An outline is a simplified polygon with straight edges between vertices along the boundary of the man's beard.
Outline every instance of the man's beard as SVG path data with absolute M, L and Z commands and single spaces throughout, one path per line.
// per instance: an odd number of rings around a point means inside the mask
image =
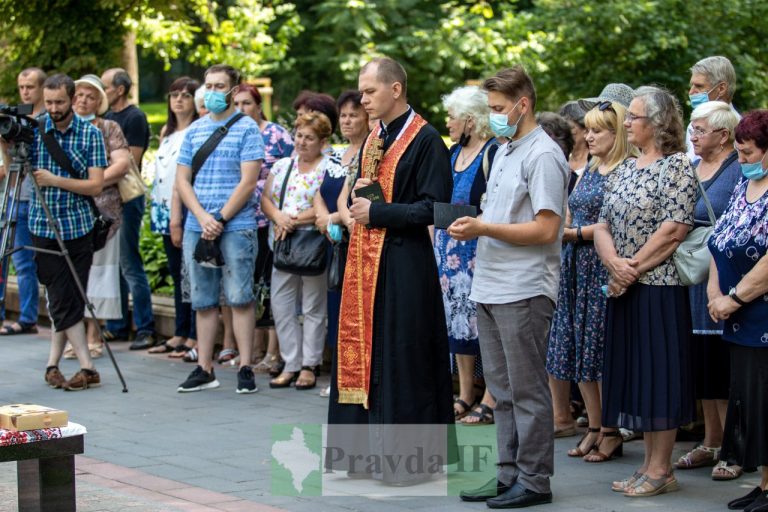
M 70 107 L 66 112 L 62 113 L 51 113 L 49 114 L 53 122 L 59 122 L 68 117 L 72 114 L 73 110 L 71 106 Z

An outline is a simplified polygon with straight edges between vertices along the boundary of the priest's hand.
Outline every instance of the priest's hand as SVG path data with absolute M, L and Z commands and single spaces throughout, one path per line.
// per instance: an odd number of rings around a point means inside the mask
M 351 207 L 349 208 L 349 212 L 352 219 L 357 223 L 364 225 L 370 224 L 369 211 L 370 211 L 371 201 L 365 198 L 357 197 L 353 199 Z M 363 180 L 358 180 L 359 182 Z
M 458 219 L 449 226 L 447 230 L 448 234 L 453 238 L 460 241 L 465 241 L 474 239 L 482 235 L 485 230 L 485 225 L 483 221 L 476 218 L 466 216 Z
M 355 192 L 358 189 L 372 184 L 373 180 L 366 178 L 359 178 L 356 182 L 351 193 L 352 200 L 356 197 Z

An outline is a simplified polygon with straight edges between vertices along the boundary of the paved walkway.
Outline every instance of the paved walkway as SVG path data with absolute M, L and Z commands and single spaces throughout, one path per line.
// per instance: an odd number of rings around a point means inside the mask
M 174 361 L 162 355 L 129 352 L 127 343 L 112 344 L 130 391 L 124 394 L 107 357 L 97 361 L 104 386 L 76 394 L 50 389 L 42 381 L 49 347 L 45 332 L 35 336 L 0 337 L 0 404 L 27 402 L 63 408 L 69 412 L 72 420 L 87 426 L 85 456 L 77 459 L 78 504 L 81 511 L 252 511 L 287 510 L 299 512 L 336 511 L 417 511 L 486 510 L 484 505 L 462 503 L 455 497 L 297 497 L 275 496 L 270 493 L 272 428 L 275 424 L 317 424 L 325 421 L 328 400 L 317 396 L 328 377 L 320 377 L 318 390 L 301 392 L 293 389 L 269 390 L 267 376 L 257 376 L 260 393 L 240 396 L 235 393 L 236 370 L 220 366 L 215 369 L 222 386 L 217 390 L 178 395 L 176 388 L 191 370 L 193 365 Z M 677 473 L 682 491 L 655 498 L 631 500 L 609 490 L 610 481 L 628 476 L 642 460 L 642 444 L 636 441 L 625 445 L 625 457 L 605 464 L 587 464 L 564 454 L 575 442 L 575 437 L 556 441 L 556 474 L 553 480 L 554 503 L 535 510 L 600 511 L 636 510 L 723 511 L 728 500 L 746 493 L 760 482 L 757 472 L 732 482 L 712 482 L 708 468 Z M 0 464 L 0 512 L 15 510 L 15 464 Z M 76 361 L 62 361 L 61 370 L 68 377 L 78 369 Z M 691 446 L 687 443 L 677 445 L 676 458 Z

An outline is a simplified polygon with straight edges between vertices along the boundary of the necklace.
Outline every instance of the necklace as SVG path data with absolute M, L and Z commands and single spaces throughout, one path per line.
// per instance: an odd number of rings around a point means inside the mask
M 459 169 L 455 170 L 460 171 L 466 170 L 467 164 L 472 162 L 484 145 L 484 142 L 481 142 L 477 144 L 475 148 L 470 149 L 466 146 L 461 148 L 459 155 Z

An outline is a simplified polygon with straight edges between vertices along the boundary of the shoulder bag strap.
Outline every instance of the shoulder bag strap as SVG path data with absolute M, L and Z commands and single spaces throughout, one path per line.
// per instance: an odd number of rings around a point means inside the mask
M 705 189 L 695 169 L 693 170 L 698 186 L 698 187 L 705 204 L 710 222 L 713 227 L 716 223 L 716 218 L 710 201 L 708 197 Z
M 53 159 L 59 166 L 70 174 L 70 176 L 75 177 L 77 173 L 72 164 L 71 160 L 51 132 L 45 132 L 45 126 L 46 124 L 44 119 L 38 120 L 38 126 L 42 139 L 47 150 Z M 92 197 L 88 195 L 78 194 L 82 196 L 90 205 L 95 216 L 98 217 L 100 214 Z
M 282 210 L 283 204 L 288 182 L 295 162 L 295 158 L 290 161 L 288 169 L 282 185 L 280 197 L 279 202 L 279 210 L 283 211 Z
M 225 125 L 217 128 L 197 151 L 193 156 L 191 165 L 192 171 L 191 183 L 194 184 L 197 174 L 205 162 L 221 141 L 226 135 L 231 127 L 238 121 L 246 115 L 238 111 Z

